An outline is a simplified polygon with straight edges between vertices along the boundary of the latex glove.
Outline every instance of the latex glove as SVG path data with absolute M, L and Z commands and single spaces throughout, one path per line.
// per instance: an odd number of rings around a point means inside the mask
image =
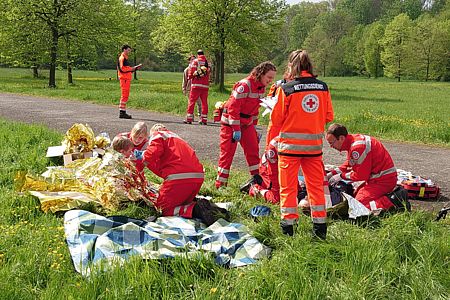
M 134 155 L 136 159 L 136 160 L 141 161 L 143 158 L 143 152 L 145 151 L 141 151 L 136 149 L 135 151 L 134 149 Z
M 326 177 L 327 181 L 329 181 L 333 175 L 333 173 L 332 172 L 328 172 L 327 174 L 326 172 Z
M 329 180 L 329 184 L 332 185 L 333 185 L 342 180 L 341 174 L 335 174 L 337 175 L 333 175 Z
M 261 132 L 257 132 L 257 138 L 258 144 L 260 142 L 262 137 L 262 133 Z
M 239 142 L 241 139 L 241 131 L 234 131 L 233 134 L 233 139 L 234 141 Z

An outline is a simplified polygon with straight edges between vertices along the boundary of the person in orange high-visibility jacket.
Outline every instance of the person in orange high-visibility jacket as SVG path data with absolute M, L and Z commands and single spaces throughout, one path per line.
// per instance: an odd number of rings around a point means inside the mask
M 333 124 L 327 129 L 326 139 L 331 147 L 339 151 L 347 151 L 347 160 L 339 167 L 326 174 L 331 185 L 341 180 L 358 181 L 364 181 L 363 185 L 359 186 L 354 197 L 371 211 L 379 209 L 387 210 L 394 206 L 387 194 L 393 191 L 396 186 L 397 180 L 397 173 L 391 156 L 381 142 L 374 138 L 366 135 L 356 134 L 348 134 L 346 127 L 340 124 Z
M 186 119 L 183 123 L 190 124 L 194 121 L 194 110 L 195 104 L 198 98 L 202 99 L 201 100 L 201 106 L 202 108 L 201 117 L 199 121 L 199 124 L 207 125 L 208 108 L 207 97 L 208 99 L 209 82 L 210 68 L 207 60 L 202 50 L 197 50 L 197 58 L 192 61 L 189 67 L 188 76 L 188 80 L 191 80 L 191 88 L 189 96 L 189 102 L 188 102 Z
M 276 73 L 276 67 L 272 63 L 267 61 L 260 64 L 253 69 L 249 76 L 235 84 L 232 92 L 228 100 L 224 105 L 221 121 L 220 138 L 220 153 L 218 165 L 218 174 L 215 185 L 217 189 L 227 185 L 229 174 L 238 141 L 242 146 L 250 174 L 253 175 L 259 173 L 259 137 L 255 127 L 258 121 L 258 116 L 260 104 L 260 99 L 264 95 L 266 86 L 272 82 Z
M 329 185 L 326 181 L 322 156 L 323 137 L 325 124 L 333 120 L 334 115 L 329 91 L 327 85 L 313 76 L 312 64 L 307 52 L 302 50 L 296 50 L 289 55 L 288 64 L 288 72 L 290 81 L 283 85 L 277 91 L 278 99 L 271 114 L 272 125 L 268 136 L 274 136 L 279 135 L 278 150 L 279 163 L 278 164 L 280 189 L 281 227 L 284 234 L 292 235 L 299 216 L 297 203 L 298 181 L 299 168 L 302 168 L 307 192 L 311 206 L 311 215 L 313 223 L 313 235 L 322 239 L 326 238 L 327 227 L 326 222 L 325 191 Z
M 142 159 L 143 165 L 149 169 L 156 175 L 164 179 L 164 180 L 159 190 L 159 194 L 155 204 L 156 208 L 161 210 L 163 216 L 179 216 L 189 218 L 193 218 L 193 210 L 196 203 L 194 199 L 201 187 L 204 180 L 204 170 L 196 155 L 194 150 L 182 139 L 176 134 L 170 131 L 163 124 L 155 124 L 150 131 L 150 139 L 147 148 L 142 152 L 135 151 L 136 160 Z M 142 172 L 142 168 L 137 170 Z
M 130 66 L 128 59 L 129 54 L 132 50 L 129 45 L 122 45 L 122 52 L 118 60 L 117 65 L 118 77 L 120 81 L 121 93 L 121 97 L 119 105 L 119 118 L 129 119 L 133 118 L 130 115 L 126 113 L 126 104 L 128 101 L 130 90 L 130 86 L 132 78 L 132 73 L 139 69 L 140 69 L 141 65 L 133 66 L 135 67 Z

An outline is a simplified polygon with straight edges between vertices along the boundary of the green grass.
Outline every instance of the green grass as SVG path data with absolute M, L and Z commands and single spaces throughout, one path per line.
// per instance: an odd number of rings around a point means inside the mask
M 232 213 L 233 221 L 245 223 L 258 239 L 273 249 L 272 258 L 262 260 L 256 265 L 235 269 L 227 269 L 217 266 L 210 257 L 193 260 L 178 258 L 159 261 L 143 261 L 137 258 L 114 270 L 94 275 L 86 280 L 74 271 L 64 239 L 62 218 L 51 214 L 44 214 L 39 208 L 38 201 L 30 196 L 19 196 L 13 190 L 13 176 L 18 170 L 25 169 L 37 173 L 41 173 L 50 162 L 44 157 L 47 146 L 59 143 L 63 137 L 59 134 L 41 127 L 8 122 L 0 119 L 0 165 L 0 299 L 285 299 L 450 299 L 450 219 L 438 223 L 432 221 L 432 216 L 424 212 L 397 215 L 355 224 L 345 221 L 335 221 L 330 224 L 327 242 L 312 242 L 310 238 L 311 223 L 308 217 L 301 218 L 295 238 L 283 237 L 279 228 L 279 211 L 273 206 L 274 215 L 255 224 L 246 214 L 257 201 L 238 193 L 238 185 L 248 176 L 234 169 L 231 175 L 230 186 L 220 192 L 213 189 L 215 170 L 211 164 L 206 163 L 206 180 L 201 192 L 213 196 L 215 201 L 231 201 L 235 204 Z M 120 212 L 136 218 L 146 214 L 146 210 L 130 207 Z
M 408 81 L 398 82 L 387 79 L 372 79 L 352 77 L 339 78 L 333 77 L 324 79 L 330 87 L 335 111 L 335 121 L 345 124 L 351 132 L 369 134 L 383 139 L 439 145 L 450 147 L 450 83 Z M 0 69 L 0 91 L 58 98 L 74 99 L 117 106 L 120 95 L 120 90 L 115 70 L 94 71 L 74 71 L 74 85 L 67 85 L 64 71 L 57 71 L 57 89 L 46 88 L 48 79 L 31 79 L 31 70 L 21 69 Z M 148 72 L 140 72 L 138 81 L 132 82 L 130 98 L 128 105 L 130 107 L 170 113 L 184 116 L 187 99 L 181 95 L 182 73 Z M 246 74 L 226 74 L 226 93 L 219 93 L 216 87 L 211 87 L 209 95 L 209 106 L 211 115 L 215 102 L 227 100 L 233 84 Z M 267 118 L 261 118 L 261 123 L 267 124 Z M 48 76 L 48 71 L 42 71 L 43 76 Z

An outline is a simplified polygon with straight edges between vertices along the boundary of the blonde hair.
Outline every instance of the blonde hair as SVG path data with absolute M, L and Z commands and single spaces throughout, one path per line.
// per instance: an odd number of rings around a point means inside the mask
M 141 135 L 148 135 L 148 128 L 145 122 L 137 122 L 133 127 L 130 133 L 131 140 Z
M 305 71 L 313 75 L 313 68 L 311 60 L 307 51 L 305 50 L 296 50 L 291 52 L 288 58 L 287 73 L 289 73 L 289 77 L 292 79 L 298 77 L 300 77 L 302 71 Z
M 153 125 L 150 130 L 150 134 L 153 134 L 155 132 L 167 129 L 164 124 L 159 123 L 157 123 Z
M 126 150 L 134 147 L 134 145 L 132 141 L 128 138 L 124 136 L 117 136 L 113 139 L 112 143 L 112 147 L 115 151 L 120 152 L 123 150 Z

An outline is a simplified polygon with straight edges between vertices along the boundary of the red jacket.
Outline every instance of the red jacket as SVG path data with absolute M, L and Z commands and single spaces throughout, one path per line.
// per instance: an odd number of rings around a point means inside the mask
M 203 55 L 198 55 L 198 57 L 192 61 L 189 67 L 188 78 L 192 80 L 191 85 L 191 89 L 208 89 L 209 87 L 209 80 L 210 68 L 208 64 L 208 62 L 205 56 Z M 206 69 L 206 73 L 205 75 L 201 77 L 195 73 L 199 74 L 201 71 L 201 67 L 205 67 Z
M 118 60 L 117 68 L 118 72 L 118 75 L 119 79 L 127 80 L 131 80 L 132 78 L 132 73 L 134 72 L 134 68 L 129 64 L 128 57 L 124 52 L 122 52 Z
M 143 154 L 143 163 L 156 175 L 166 180 L 189 179 L 195 182 L 203 182 L 204 174 L 203 166 L 199 161 L 193 149 L 182 139 L 178 135 L 168 130 L 161 130 L 163 131 L 154 132 L 150 138 L 149 144 Z
M 343 142 L 341 150 L 348 150 L 347 159 L 338 169 L 332 170 L 333 174 L 341 173 L 341 177 L 344 179 L 354 181 L 382 181 L 386 179 L 397 178 L 396 168 L 390 155 L 381 142 L 374 138 L 366 135 L 356 134 L 348 134 L 344 142 Z
M 257 125 L 260 103 L 260 98 L 264 97 L 265 90 L 265 86 L 260 82 L 256 80 L 251 76 L 248 77 L 238 82 L 234 85 L 233 90 L 228 100 L 224 105 L 223 114 L 222 113 L 221 123 L 232 127 L 233 131 L 240 131 L 241 126 L 247 126 L 251 124 Z

